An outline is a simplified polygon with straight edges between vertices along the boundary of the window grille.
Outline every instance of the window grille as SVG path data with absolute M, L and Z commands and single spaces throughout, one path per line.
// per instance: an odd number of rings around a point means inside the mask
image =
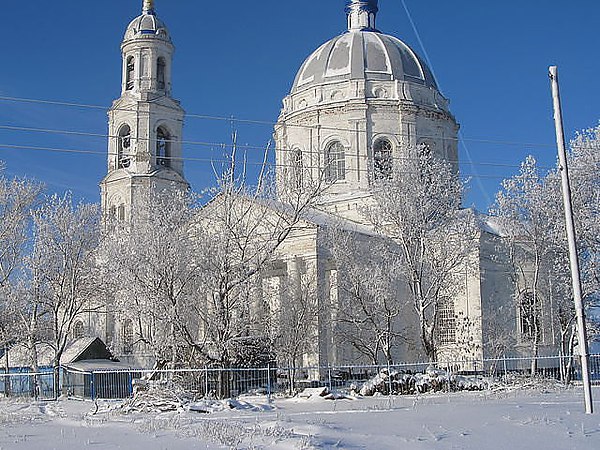
M 393 168 L 392 149 L 392 144 L 386 139 L 378 139 L 375 144 L 373 149 L 374 161 L 374 178 L 377 180 L 387 180 L 392 179 Z
M 454 301 L 451 299 L 443 299 L 438 306 L 437 313 L 437 337 L 440 345 L 447 345 L 456 343 L 456 317 L 454 305 Z
M 341 142 L 335 141 L 328 145 L 325 154 L 325 179 L 329 182 L 334 182 L 344 180 L 346 176 L 345 157 L 345 149 Z

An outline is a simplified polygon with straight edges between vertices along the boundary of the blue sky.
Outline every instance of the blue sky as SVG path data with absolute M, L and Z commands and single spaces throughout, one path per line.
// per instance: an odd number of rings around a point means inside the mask
M 512 175 L 527 154 L 534 154 L 543 166 L 551 166 L 556 158 L 551 102 L 547 70 L 549 65 L 559 65 L 566 133 L 571 138 L 576 130 L 597 125 L 600 115 L 598 32 L 600 2 L 594 0 L 530 2 L 524 1 L 483 2 L 479 0 L 435 1 L 405 0 L 422 41 L 422 48 L 400 0 L 379 0 L 378 28 L 407 42 L 421 55 L 427 54 L 442 91 L 451 101 L 451 109 L 462 127 L 461 172 L 472 178 L 466 204 L 486 210 L 502 178 Z M 174 66 L 173 93 L 189 113 L 270 122 L 276 120 L 283 100 L 302 61 L 323 42 L 345 31 L 344 0 L 309 2 L 282 0 L 213 2 L 193 0 L 156 0 L 158 15 L 167 23 L 177 48 Z M 120 95 L 120 42 L 127 23 L 141 11 L 141 0 L 113 0 L 97 1 L 65 0 L 54 2 L 31 0 L 3 4 L 3 57 L 0 73 L 0 95 L 106 106 Z M 51 191 L 71 190 L 77 198 L 99 201 L 98 184 L 106 171 L 106 110 L 0 101 L 0 159 L 6 162 L 8 174 L 33 177 L 46 183 Z M 221 160 L 222 145 L 231 143 L 232 121 L 187 118 L 184 140 L 202 143 L 185 145 L 186 158 Z M 271 125 L 236 123 L 239 144 L 248 145 L 248 161 L 258 161 L 271 133 Z M 187 161 L 186 174 L 194 189 L 200 190 L 214 182 L 211 165 L 201 161 Z M 41 128 L 51 130 L 67 130 L 100 135 L 88 136 L 9 130 L 5 127 Z M 85 150 L 91 154 L 12 149 L 6 145 Z

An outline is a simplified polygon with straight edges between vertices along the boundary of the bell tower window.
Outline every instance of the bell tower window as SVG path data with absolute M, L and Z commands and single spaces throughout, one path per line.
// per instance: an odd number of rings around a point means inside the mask
M 327 146 L 325 153 L 325 179 L 329 182 L 334 182 L 344 180 L 346 176 L 345 159 L 345 149 L 342 143 L 338 141 L 335 141 Z
M 375 143 L 373 150 L 374 164 L 373 164 L 375 180 L 388 180 L 392 179 L 393 172 L 392 145 L 387 139 L 378 139 Z
M 157 86 L 159 90 L 164 90 L 166 86 L 166 66 L 165 59 L 161 57 L 157 59 Z
M 131 131 L 129 125 L 125 125 L 120 128 L 118 135 L 117 152 L 117 168 L 126 168 L 130 166 L 131 158 Z
M 135 60 L 133 56 L 129 56 L 127 59 L 126 64 L 126 90 L 132 90 L 134 87 L 135 62 Z
M 170 167 L 170 160 L 171 156 L 170 145 L 170 134 L 162 127 L 157 128 L 156 153 L 156 159 L 157 165 L 163 166 Z

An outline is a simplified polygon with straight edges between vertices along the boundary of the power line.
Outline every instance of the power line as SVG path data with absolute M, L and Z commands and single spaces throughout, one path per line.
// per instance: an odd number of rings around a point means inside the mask
M 123 136 L 97 133 L 67 130 L 27 127 L 6 125 L 0 125 L 0 130 L 40 133 L 70 135 L 86 137 L 94 137 L 112 139 L 117 139 Z M 235 147 L 241 149 L 267 151 L 267 146 L 257 146 L 245 144 L 238 144 L 218 142 L 186 141 L 166 140 L 166 142 L 197 146 L 226 149 Z M 455 163 L 466 164 L 472 166 L 484 166 L 501 168 L 521 168 L 520 164 L 499 163 L 489 162 L 475 162 L 471 159 L 466 163 L 457 159 L 444 159 L 450 163 Z M 268 149 L 278 152 L 296 153 L 297 149 L 281 148 L 276 148 Z M 154 141 L 153 139 L 141 137 L 132 138 L 132 140 L 143 142 Z M 323 152 L 312 150 L 304 150 L 301 154 L 322 154 Z M 391 160 L 397 159 L 406 160 L 414 158 L 391 156 Z M 538 168 L 545 170 L 552 170 L 553 167 L 538 166 Z M 360 159 L 366 159 L 369 157 L 363 155 Z
M 186 113 L 184 117 L 198 119 L 237 123 L 274 126 L 280 126 L 284 128 L 295 128 L 356 133 L 356 129 L 323 126 L 319 124 L 315 125 L 285 124 L 278 122 L 262 120 L 246 119 L 242 119 L 232 116 L 228 117 L 203 114 Z M 130 108 L 108 108 L 105 106 L 80 103 L 26 98 L 0 96 L 0 101 L 4 101 L 50 105 L 81 108 L 88 109 L 102 110 L 106 112 L 111 111 L 135 112 L 139 114 L 149 114 L 151 113 Z M 525 142 L 506 140 L 478 139 L 472 138 L 457 138 L 446 136 L 442 140 L 451 141 L 457 141 L 461 140 L 469 142 L 498 145 L 549 148 L 554 148 L 554 144 L 549 144 Z M 411 136 L 407 133 L 398 133 L 394 132 L 388 134 L 399 138 Z M 420 138 L 429 139 L 440 139 L 440 136 L 434 135 L 419 135 Z
M 46 152 L 70 154 L 81 154 L 95 156 L 116 156 L 116 153 L 108 153 L 103 151 L 80 149 L 70 149 L 51 147 L 44 147 L 23 145 L 5 144 L 0 144 L 0 149 L 15 150 L 22 150 Z M 173 157 L 164 157 L 160 158 L 177 161 L 231 164 L 231 159 L 183 157 L 179 158 Z M 504 176 L 496 175 L 485 175 L 462 173 L 461 177 L 474 178 L 496 179 L 501 180 L 506 178 Z M 345 173 L 355 172 L 371 174 L 374 171 L 370 168 L 358 168 L 345 167 Z M 293 164 L 284 164 L 268 162 L 264 165 L 274 168 L 289 168 L 296 169 L 299 167 Z M 302 165 L 302 169 L 325 170 L 327 167 L 319 166 Z M 263 166 L 263 162 L 254 162 L 245 160 L 244 165 L 260 167 Z M 413 173 L 396 169 L 393 173 L 402 174 Z M 399 158 L 406 160 L 416 160 L 416 158 Z

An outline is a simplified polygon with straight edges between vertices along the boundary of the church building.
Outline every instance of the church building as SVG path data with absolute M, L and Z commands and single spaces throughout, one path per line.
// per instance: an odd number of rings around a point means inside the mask
M 321 45 L 301 64 L 274 128 L 277 189 L 281 191 L 324 177 L 329 186 L 317 200 L 317 212 L 302 220 L 303 233 L 292 233 L 279 249 L 270 270 L 262 275 L 258 291 L 264 296 L 277 297 L 285 280 L 291 278 L 315 279 L 314 296 L 320 307 L 313 318 L 313 345 L 295 362 L 300 366 L 321 366 L 370 362 L 334 329 L 336 311 L 346 302 L 339 284 L 345 276 L 343 267 L 335 262 L 324 237 L 332 222 L 356 236 L 358 250 L 367 252 L 374 242 L 390 238 L 377 235 L 361 212 L 372 203 L 372 189 L 376 182 L 394 177 L 393 161 L 408 157 L 407 149 L 423 146 L 438 158 L 446 160 L 458 174 L 458 124 L 425 61 L 402 40 L 377 29 L 378 0 L 350 0 L 346 8 L 347 31 Z M 144 0 L 141 14 L 128 25 L 122 43 L 122 76 L 121 97 L 114 102 L 109 112 L 108 172 L 100 184 L 102 207 L 105 215 L 127 222 L 151 185 L 160 189 L 189 189 L 184 172 L 182 147 L 184 111 L 178 101 L 171 96 L 174 46 L 169 31 L 158 15 L 152 0 Z M 515 305 L 514 283 L 509 278 L 504 260 L 494 257 L 504 245 L 498 232 L 481 217 L 478 249 L 471 257 L 475 269 L 465 274 L 455 296 L 449 300 L 440 313 L 440 351 L 437 359 L 482 359 L 496 356 L 490 337 L 501 326 L 510 334 L 520 334 L 520 310 Z M 131 329 L 109 316 L 95 329 L 121 360 L 137 361 L 139 365 L 151 365 L 141 348 L 132 348 Z M 415 338 L 399 346 L 394 355 L 395 361 L 411 361 L 423 358 L 414 311 L 409 306 L 396 317 Z M 549 331 L 541 341 L 550 348 L 555 337 Z M 470 326 L 466 331 L 459 326 L 459 317 L 468 319 Z M 512 352 L 518 354 L 520 340 L 517 336 Z M 340 16 L 331 20 L 345 20 L 341 10 Z M 275 302 L 293 301 L 282 297 Z

